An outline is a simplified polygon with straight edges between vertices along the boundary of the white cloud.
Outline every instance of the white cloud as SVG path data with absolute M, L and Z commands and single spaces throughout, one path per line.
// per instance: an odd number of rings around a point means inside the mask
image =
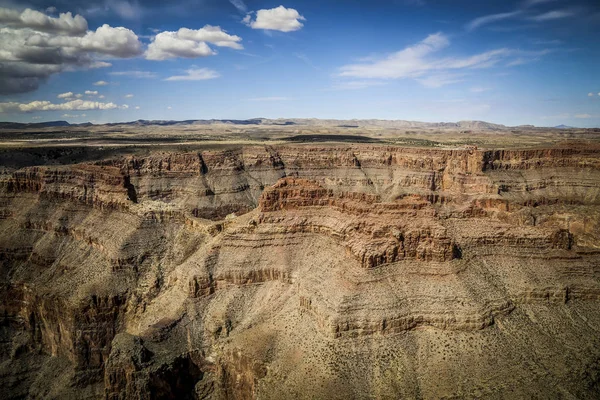
M 593 117 L 592 115 L 585 113 L 581 114 L 578 114 L 574 115 L 575 118 L 580 119 L 588 119 Z
M 573 10 L 554 10 L 532 17 L 531 20 L 538 22 L 542 22 L 554 20 L 561 19 L 573 16 L 576 14 Z
M 73 16 L 70 12 L 66 13 L 61 13 L 58 18 L 48 16 L 41 12 L 33 10 L 28 8 L 21 12 L 13 9 L 5 8 L 0 8 L 0 24 L 16 28 L 28 28 L 42 32 L 71 34 L 74 35 L 83 35 L 87 31 L 88 25 L 86 20 L 80 15 Z
M 348 77 L 371 78 L 396 78 L 417 77 L 433 67 L 423 57 L 449 46 L 449 40 L 441 33 L 430 35 L 425 39 L 417 44 L 406 48 L 390 55 L 385 59 L 368 63 L 347 65 L 342 67 L 340 75 Z
M 65 102 L 60 104 L 52 103 L 49 101 L 35 101 L 28 103 L 8 102 L 0 103 L 0 113 L 17 112 L 51 111 L 63 111 L 86 110 L 106 110 L 115 109 L 119 106 L 111 102 L 109 103 L 105 103 L 78 99 Z
M 382 59 L 368 59 L 362 63 L 346 65 L 340 68 L 339 76 L 345 77 L 367 79 L 403 79 L 408 78 L 417 80 L 424 85 L 430 87 L 437 87 L 461 81 L 461 76 L 457 70 L 489 68 L 510 57 L 522 55 L 530 57 L 540 56 L 548 53 L 548 50 L 530 51 L 515 50 L 504 48 L 492 50 L 463 58 L 455 57 L 438 58 L 434 54 L 448 47 L 451 43 L 446 36 L 440 33 L 435 33 L 420 42 L 395 53 L 393 53 Z
M 588 97 L 593 97 L 594 95 L 594 93 L 590 92 L 589 94 L 588 92 Z M 599 95 L 600 97 L 600 92 Z
M 99 99 L 103 99 L 106 97 L 103 95 L 99 95 L 98 97 Z
M 98 95 L 98 91 L 85 90 L 87 91 L 84 92 L 85 95 L 92 96 Z
M 74 97 L 78 99 L 79 99 L 84 96 L 81 94 L 75 94 Z
M 173 108 L 171 106 L 167 106 L 167 109 L 170 110 Z
M 135 106 L 135 109 L 138 110 L 140 109 L 140 106 Z
M 247 11 L 247 7 L 243 0 L 229 0 L 232 5 L 241 13 L 246 13 Z
M 35 90 L 52 75 L 71 70 L 108 67 L 110 63 L 96 59 L 97 55 L 109 56 L 122 58 L 138 56 L 142 51 L 142 45 L 135 33 L 123 27 L 112 27 L 106 24 L 99 27 L 94 31 L 87 31 L 87 22 L 82 16 L 63 13 L 57 18 L 51 17 L 37 11 L 27 10 L 21 12 L 6 8 L 0 8 L 0 66 L 2 70 L 0 77 L 0 94 L 21 93 Z
M 557 1 L 555 0 L 527 0 L 518 7 L 512 11 L 502 13 L 492 14 L 476 18 L 471 21 L 466 25 L 466 29 L 470 31 L 474 30 L 482 26 L 496 22 L 515 18 L 524 19 L 526 18 L 536 22 L 541 22 L 568 17 L 576 14 L 573 10 L 557 10 L 551 11 L 535 16 L 527 18 L 528 14 L 532 11 L 530 9 L 542 4 Z
M 171 76 L 165 79 L 167 81 L 193 81 L 214 79 L 220 77 L 220 74 L 216 71 L 206 68 L 194 68 L 186 69 L 186 75 Z
M 67 92 L 65 93 L 64 93 L 57 95 L 57 98 L 62 99 L 72 98 L 74 95 L 74 93 L 72 92 Z
M 125 104 L 122 105 L 118 108 L 122 109 L 126 109 L 125 110 L 129 108 L 129 105 Z
M 104 86 L 108 85 L 108 82 L 101 80 L 99 81 L 98 81 L 92 84 L 95 86 Z
M 516 11 L 503 13 L 493 14 L 481 17 L 476 18 L 467 24 L 466 28 L 471 31 L 476 29 L 480 27 L 491 23 L 508 19 L 513 18 L 522 14 L 522 11 L 518 10 Z
M 157 34 L 149 45 L 146 54 L 146 58 L 150 60 L 163 60 L 171 58 L 194 58 L 215 55 L 216 53 L 207 43 L 220 47 L 226 47 L 236 49 L 243 49 L 240 36 L 231 35 L 217 26 L 206 25 L 202 28 L 197 30 L 182 28 L 175 32 L 171 31 L 167 31 Z
M 291 8 L 285 8 L 283 5 L 272 9 L 262 9 L 257 11 L 254 21 L 249 13 L 243 20 L 244 23 L 254 29 L 274 30 L 284 32 L 296 31 L 300 29 L 304 26 L 302 22 L 299 22 L 307 20 L 296 10 Z
M 148 79 L 157 77 L 157 74 L 153 72 L 147 71 L 132 70 L 130 71 L 119 71 L 109 72 L 110 75 L 117 76 L 125 76 L 135 78 L 148 78 Z
M 132 94 L 127 94 L 123 97 L 128 98 L 132 98 L 135 96 Z

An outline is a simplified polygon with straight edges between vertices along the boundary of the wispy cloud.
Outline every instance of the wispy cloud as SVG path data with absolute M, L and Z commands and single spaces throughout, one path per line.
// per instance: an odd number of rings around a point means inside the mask
M 462 81 L 467 70 L 489 68 L 515 57 L 537 57 L 546 54 L 547 50 L 531 52 L 506 48 L 496 49 L 466 57 L 435 57 L 436 53 L 450 46 L 450 40 L 440 32 L 429 36 L 420 42 L 381 59 L 370 59 L 370 61 L 342 66 L 339 71 L 338 76 L 352 78 L 385 80 L 390 79 L 404 79 L 408 78 L 417 80 L 426 87 L 438 87 Z
M 540 14 L 531 18 L 531 20 L 538 22 L 542 22 L 549 21 L 566 18 L 571 17 L 577 14 L 575 10 L 554 10 L 544 13 Z
M 140 78 L 147 79 L 156 78 L 158 74 L 148 71 L 133 70 L 129 71 L 117 71 L 109 72 L 110 75 L 115 76 L 122 76 L 134 78 Z
M 248 9 L 245 3 L 241 0 L 229 0 L 230 2 L 239 12 L 244 14 L 247 13 Z
M 186 70 L 186 75 L 178 75 L 169 77 L 164 80 L 169 81 L 195 81 L 215 79 L 221 76 L 217 71 L 212 70 L 208 68 L 199 68 L 193 67 Z
M 556 1 L 557 0 L 527 0 L 514 10 L 501 13 L 490 14 L 476 18 L 466 24 L 465 28 L 469 31 L 472 31 L 486 25 L 501 21 L 513 19 L 527 19 L 536 22 L 542 22 L 569 17 L 576 14 L 576 10 L 555 10 L 532 16 L 531 15 L 535 7 L 539 5 Z
M 535 6 L 546 3 L 555 2 L 558 0 L 527 0 L 523 3 L 523 7 L 526 8 L 527 8 Z
M 518 10 L 517 11 L 502 13 L 488 15 L 476 18 L 470 22 L 466 25 L 467 30 L 471 31 L 476 29 L 484 25 L 508 19 L 513 18 L 522 14 L 522 11 Z
M 302 61 L 307 65 L 311 67 L 316 70 L 319 70 L 320 68 L 313 64 L 313 63 L 309 57 L 305 54 L 301 53 L 293 53 L 294 56 Z

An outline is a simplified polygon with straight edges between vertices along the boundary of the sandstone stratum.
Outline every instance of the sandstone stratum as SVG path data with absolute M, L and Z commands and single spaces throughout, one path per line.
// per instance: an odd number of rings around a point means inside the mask
M 559 142 L 533 146 L 412 146 L 390 143 L 258 143 L 256 137 L 250 142 L 220 146 L 199 144 L 192 148 L 151 147 L 140 153 L 126 147 L 95 154 L 55 147 L 54 153 L 11 145 L 3 149 L 0 177 L 0 397 L 7 399 L 366 399 L 552 398 L 589 399 L 600 398 L 600 144 Z

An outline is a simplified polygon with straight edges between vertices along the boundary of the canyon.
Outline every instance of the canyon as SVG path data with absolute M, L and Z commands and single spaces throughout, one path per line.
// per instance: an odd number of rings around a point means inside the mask
M 522 137 L 521 133 L 459 132 L 386 133 L 386 127 L 359 132 L 372 143 L 333 136 L 314 142 L 283 140 L 293 135 L 359 135 L 342 127 L 312 127 L 274 126 L 259 134 L 237 126 L 226 140 L 224 128 L 196 127 L 180 132 L 176 143 L 163 139 L 166 131 L 156 128 L 154 139 L 137 141 L 139 131 L 79 132 L 81 127 L 65 128 L 74 140 L 60 139 L 50 131 L 2 134 L 0 179 L 0 398 L 151 399 L 543 398 L 598 398 L 600 394 L 600 143 L 596 133 L 565 133 Z M 208 138 L 193 136 L 198 129 L 206 129 Z M 471 135 L 477 145 L 462 143 Z

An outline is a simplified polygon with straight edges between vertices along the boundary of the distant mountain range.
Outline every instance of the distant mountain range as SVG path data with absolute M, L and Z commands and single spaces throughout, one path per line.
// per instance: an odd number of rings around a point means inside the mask
M 287 126 L 291 125 L 310 126 L 325 126 L 350 128 L 369 127 L 418 129 L 450 129 L 500 131 L 512 129 L 537 129 L 532 125 L 524 125 L 513 127 L 481 121 L 437 122 L 439 123 L 398 120 L 380 120 L 376 119 L 358 120 L 314 119 L 277 119 L 255 118 L 244 120 L 227 119 L 217 120 L 185 120 L 181 121 L 169 120 L 140 120 L 127 122 L 100 124 L 107 126 L 146 126 L 153 125 L 162 126 L 185 125 L 210 125 L 219 124 L 242 125 L 278 125 Z M 48 121 L 36 123 L 0 122 L 0 129 L 16 129 L 75 126 L 79 127 L 94 126 L 89 122 L 78 124 L 72 124 L 66 121 Z M 560 129 L 570 129 L 574 127 L 560 125 L 553 128 Z
M 553 128 L 562 129 L 576 129 L 575 127 L 569 126 L 562 124 L 560 125 L 558 125 Z

